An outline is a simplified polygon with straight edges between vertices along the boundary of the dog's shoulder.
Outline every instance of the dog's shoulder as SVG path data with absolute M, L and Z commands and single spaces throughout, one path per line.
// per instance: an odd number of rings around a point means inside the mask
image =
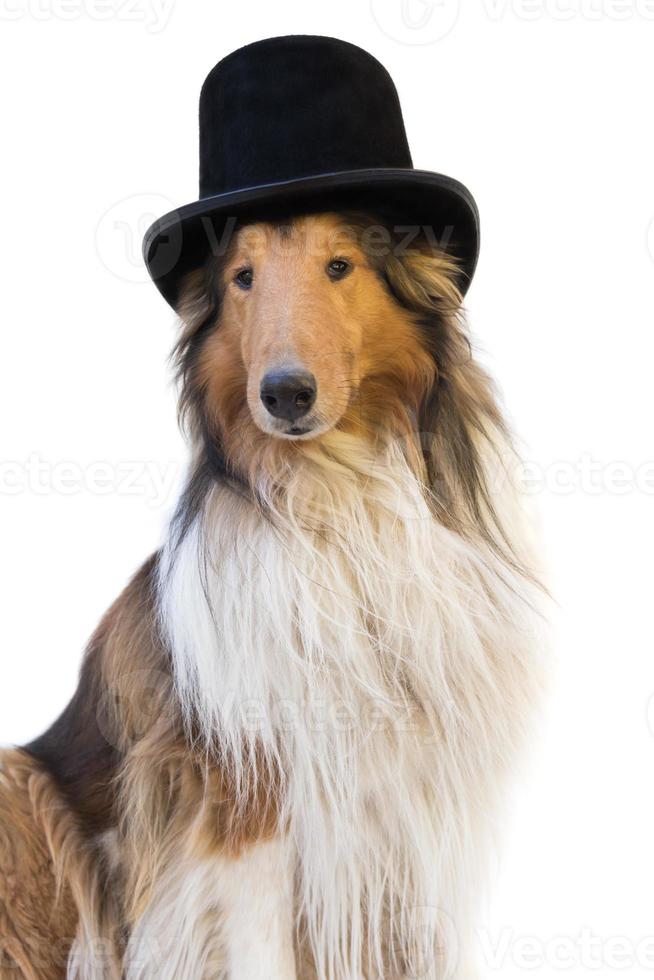
M 154 554 L 145 562 L 104 616 L 89 643 L 82 665 L 77 688 L 67 707 L 45 733 L 23 747 L 23 751 L 48 772 L 63 795 L 91 833 L 100 833 L 113 824 L 115 783 L 125 749 L 124 723 L 120 720 L 145 673 L 154 669 L 166 671 L 165 656 L 157 639 L 154 591 L 158 555 Z

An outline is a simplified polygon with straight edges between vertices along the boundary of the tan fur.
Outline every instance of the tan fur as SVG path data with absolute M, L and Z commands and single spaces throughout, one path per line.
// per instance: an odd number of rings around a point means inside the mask
M 290 226 L 255 225 L 242 228 L 220 273 L 223 298 L 219 329 L 208 338 L 197 368 L 196 385 L 205 392 L 209 414 L 225 445 L 232 466 L 252 480 L 262 466 L 275 471 L 293 463 L 302 443 L 271 440 L 265 410 L 259 401 L 259 387 L 265 372 L 282 363 L 297 363 L 313 373 L 318 383 L 317 412 L 323 431 L 336 427 L 351 432 L 375 430 L 392 418 L 398 431 L 408 433 L 422 397 L 434 381 L 434 363 L 425 351 L 414 316 L 397 305 L 384 287 L 374 257 L 366 254 L 357 222 L 331 215 L 299 219 Z M 458 293 L 448 277 L 453 268 L 444 261 L 438 269 L 431 267 L 432 285 L 453 299 Z M 336 257 L 351 261 L 355 271 L 340 282 L 331 282 L 325 272 L 328 262 Z M 256 287 L 248 294 L 232 282 L 236 271 L 248 265 L 256 269 Z M 395 259 L 395 273 L 399 286 L 402 272 L 413 257 L 424 265 L 424 260 L 417 252 Z
M 158 641 L 151 591 L 151 561 L 144 566 L 104 617 L 92 642 L 102 644 L 102 668 L 107 691 L 97 711 L 103 736 L 121 750 L 124 759 L 113 793 L 118 794 L 120 816 L 109 847 L 85 838 L 73 813 L 45 772 L 24 751 L 5 751 L 0 757 L 0 953 L 0 980 L 57 980 L 66 976 L 66 963 L 76 938 L 95 953 L 98 944 L 105 977 L 121 977 L 121 923 L 132 926 L 146 908 L 162 869 L 171 864 L 185 848 L 197 861 L 219 854 L 237 857 L 249 844 L 271 838 L 278 830 L 279 773 L 260 779 L 245 804 L 234 805 L 236 793 L 228 772 L 201 751 L 193 752 L 183 735 L 164 653 Z
M 51 781 L 27 755 L 20 751 L 5 751 L 0 756 L 0 980 L 55 980 L 65 977 L 67 956 L 76 932 L 77 914 L 69 885 L 65 881 L 57 885 L 57 870 L 66 851 L 75 848 L 78 842 L 78 831 L 69 810 L 63 804 Z
M 158 638 L 150 575 L 152 564 L 146 564 L 111 609 L 100 628 L 105 642 L 103 667 L 110 711 L 105 717 L 105 730 L 124 754 L 116 790 L 119 797 L 118 842 L 124 868 L 124 912 L 128 922 L 135 922 L 145 907 L 161 867 L 167 864 L 182 841 L 200 857 L 221 851 L 236 855 L 249 843 L 269 837 L 275 828 L 278 773 L 260 780 L 244 808 L 234 806 L 235 791 L 227 771 L 208 758 L 201 749 L 193 751 L 185 737 L 178 707 L 173 693 L 168 664 Z

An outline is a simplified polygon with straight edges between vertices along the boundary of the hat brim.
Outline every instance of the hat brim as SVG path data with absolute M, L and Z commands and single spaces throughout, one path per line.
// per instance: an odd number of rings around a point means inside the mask
M 204 198 L 164 215 L 150 226 L 144 237 L 143 254 L 149 274 L 167 302 L 176 309 L 183 279 L 210 255 L 223 253 L 236 222 L 272 219 L 276 216 L 346 209 L 364 210 L 394 223 L 409 238 L 419 228 L 458 260 L 460 271 L 460 289 L 465 293 L 473 277 L 479 250 L 479 217 L 474 198 L 463 184 L 444 175 L 412 169 L 374 169 L 326 174 L 253 187 Z

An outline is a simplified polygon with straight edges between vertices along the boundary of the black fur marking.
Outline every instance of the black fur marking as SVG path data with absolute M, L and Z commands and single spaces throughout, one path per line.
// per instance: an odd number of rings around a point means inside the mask
M 68 802 L 83 819 L 84 825 L 91 833 L 106 829 L 112 824 L 112 799 L 111 784 L 120 763 L 120 752 L 108 741 L 98 722 L 103 709 L 102 700 L 105 695 L 100 678 L 101 644 L 91 644 L 83 664 L 77 689 L 66 709 L 46 732 L 22 748 L 47 770 Z

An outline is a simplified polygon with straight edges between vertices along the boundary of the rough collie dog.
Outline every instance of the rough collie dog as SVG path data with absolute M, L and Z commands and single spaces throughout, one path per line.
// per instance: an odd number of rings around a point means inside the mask
M 315 214 L 238 227 L 227 250 L 189 276 L 181 308 L 182 330 L 175 353 L 181 387 L 181 409 L 193 450 L 188 481 L 161 550 L 147 561 L 105 616 L 87 650 L 76 695 L 50 731 L 23 749 L 5 753 L 0 774 L 0 919 L 3 977 L 153 980 L 307 980 L 472 977 L 471 937 L 506 773 L 516 759 L 540 684 L 537 593 L 517 496 L 512 489 L 509 440 L 489 381 L 472 356 L 462 318 L 456 263 L 423 236 L 410 241 L 362 215 Z

